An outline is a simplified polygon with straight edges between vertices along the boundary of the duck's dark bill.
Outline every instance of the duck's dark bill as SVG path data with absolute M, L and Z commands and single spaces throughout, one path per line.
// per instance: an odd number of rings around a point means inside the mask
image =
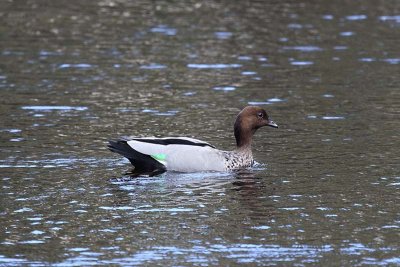
M 269 121 L 267 125 L 271 127 L 278 128 L 278 125 L 273 121 Z

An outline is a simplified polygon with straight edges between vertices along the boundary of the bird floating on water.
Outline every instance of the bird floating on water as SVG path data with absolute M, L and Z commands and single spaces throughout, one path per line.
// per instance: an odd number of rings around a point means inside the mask
M 251 146 L 252 142 L 252 138 L 256 130 L 264 126 L 268 126 L 278 128 L 277 124 L 271 120 L 265 110 L 259 107 L 253 106 L 246 106 L 237 116 L 234 125 L 234 132 L 237 146 L 235 150 L 231 151 L 224 151 L 216 149 L 213 145 L 197 139 L 185 137 L 173 137 L 157 138 L 151 137 L 109 140 L 108 149 L 119 154 L 120 154 L 128 159 L 135 168 L 133 172 L 153 175 L 159 174 L 168 170 L 180 172 L 223 171 L 229 171 L 251 167 L 254 163 Z

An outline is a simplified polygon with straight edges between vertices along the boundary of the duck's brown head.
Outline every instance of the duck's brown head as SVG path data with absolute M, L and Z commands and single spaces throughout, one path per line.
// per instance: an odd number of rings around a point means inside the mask
M 278 128 L 277 124 L 271 120 L 270 120 L 268 115 L 264 109 L 256 106 L 247 106 L 239 113 L 236 119 L 234 126 L 234 132 L 236 140 L 237 146 L 238 148 L 250 146 L 251 144 L 252 137 L 256 130 L 264 126 L 268 126 Z

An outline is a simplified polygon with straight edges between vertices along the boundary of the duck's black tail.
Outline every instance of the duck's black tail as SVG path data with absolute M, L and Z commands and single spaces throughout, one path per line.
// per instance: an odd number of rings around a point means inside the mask
M 109 140 L 108 147 L 110 151 L 117 153 L 127 158 L 135 168 L 134 173 L 153 174 L 153 175 L 162 173 L 166 171 L 166 166 L 162 164 L 150 156 L 139 152 L 135 150 L 128 144 L 126 139 L 118 139 L 114 140 Z

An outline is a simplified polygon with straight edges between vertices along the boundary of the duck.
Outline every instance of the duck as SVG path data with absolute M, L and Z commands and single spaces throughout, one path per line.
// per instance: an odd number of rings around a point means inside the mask
M 108 149 L 123 156 L 129 160 L 134 167 L 135 173 L 149 174 L 151 176 L 163 173 L 167 171 L 186 172 L 202 172 L 206 171 L 225 172 L 248 168 L 254 165 L 254 161 L 252 151 L 252 142 L 253 136 L 259 128 L 266 126 L 278 128 L 278 125 L 270 119 L 267 113 L 263 108 L 256 106 L 247 106 L 239 112 L 234 123 L 234 134 L 236 141 L 236 148 L 231 151 L 220 150 L 209 143 L 201 140 L 187 137 L 169 137 L 157 138 L 153 137 L 123 138 L 109 140 Z

